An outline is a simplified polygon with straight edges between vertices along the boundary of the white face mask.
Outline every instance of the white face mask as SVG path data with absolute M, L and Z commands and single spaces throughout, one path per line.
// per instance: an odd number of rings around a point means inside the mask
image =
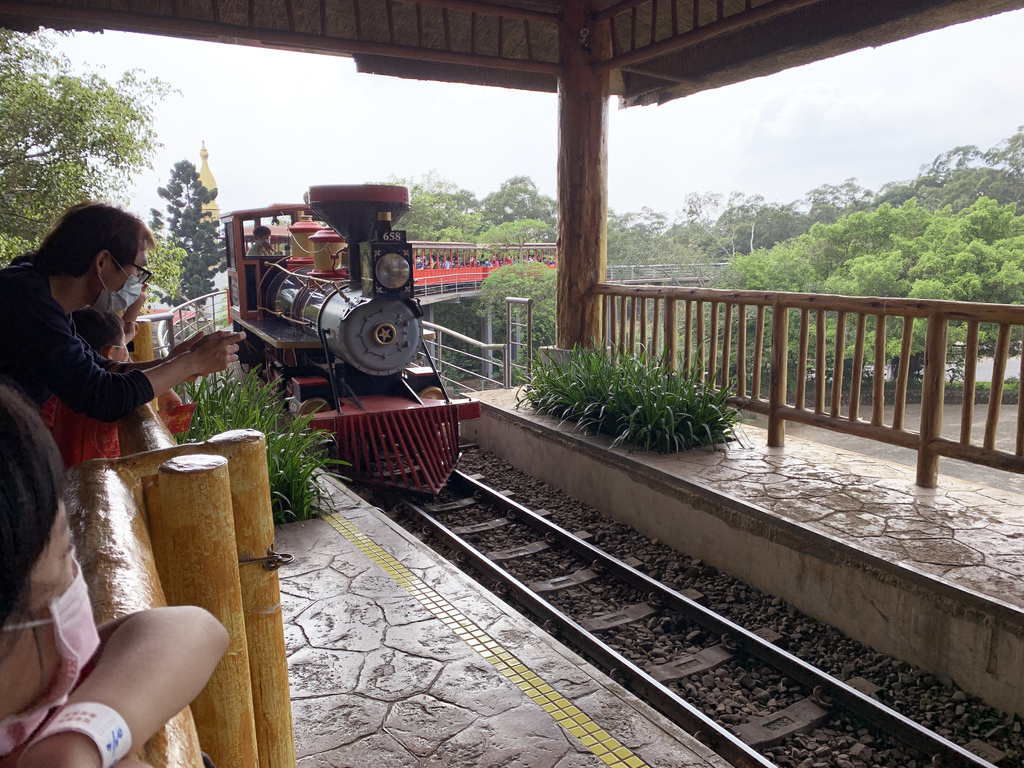
M 80 567 L 75 560 L 76 576 L 67 591 L 50 602 L 50 618 L 25 623 L 4 625 L 2 631 L 25 630 L 52 623 L 57 650 L 60 655 L 60 665 L 53 682 L 40 703 L 28 712 L 11 715 L 0 722 L 0 756 L 8 754 L 27 740 L 43 722 L 52 709 L 63 704 L 74 687 L 83 668 L 96 652 L 100 643 L 84 578 Z
M 122 288 L 117 291 L 111 291 L 107 289 L 101 274 L 100 279 L 104 289 L 92 306 L 100 311 L 107 310 L 118 312 L 123 312 L 140 297 L 144 283 L 138 276 L 130 275 Z M 125 272 L 121 266 L 117 265 L 120 270 Z

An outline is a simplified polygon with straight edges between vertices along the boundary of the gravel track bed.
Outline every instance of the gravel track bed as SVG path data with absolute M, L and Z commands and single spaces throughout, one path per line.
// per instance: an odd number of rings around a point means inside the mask
M 460 461 L 460 471 L 482 474 L 488 486 L 511 491 L 515 500 L 529 508 L 551 510 L 550 520 L 569 531 L 587 530 L 595 537 L 590 542 L 621 560 L 632 556 L 642 561 L 641 571 L 677 590 L 694 589 L 705 595 L 704 605 L 751 631 L 767 627 L 783 636 L 775 644 L 843 681 L 860 676 L 881 687 L 876 698 L 899 712 L 959 744 L 981 739 L 1007 754 L 1000 767 L 1024 765 L 1024 737 L 1021 718 L 1005 715 L 961 691 L 951 680 L 939 678 L 869 648 L 803 614 L 779 598 L 761 592 L 701 562 L 647 537 L 507 464 L 497 456 L 478 450 L 467 450 Z M 708 715 L 722 722 L 735 724 L 785 708 L 810 693 L 756 659 L 740 657 L 716 669 L 668 684 Z M 928 762 L 874 728 L 870 730 L 843 713 L 834 713 L 822 726 L 761 751 L 783 768 L 924 768 Z M 719 641 L 697 625 L 665 609 L 647 620 L 606 631 L 602 638 L 643 669 L 700 650 Z M 647 595 L 627 585 L 594 583 L 545 595 L 562 612 L 579 618 L 614 611 L 646 599 Z M 501 564 L 524 582 L 553 578 L 590 565 L 573 554 L 559 548 Z M 465 537 L 484 551 L 508 549 L 538 540 L 541 534 L 524 525 L 513 525 Z M 473 509 L 439 514 L 439 520 L 450 526 L 484 522 L 495 515 Z M 436 501 L 443 502 L 457 498 L 446 491 Z M 436 549 L 454 559 L 439 542 L 432 542 Z

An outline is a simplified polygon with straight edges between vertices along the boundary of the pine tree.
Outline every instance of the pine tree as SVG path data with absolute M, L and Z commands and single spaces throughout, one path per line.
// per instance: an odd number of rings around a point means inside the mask
M 200 183 L 198 171 L 193 163 L 185 159 L 174 164 L 168 186 L 157 188 L 159 196 L 168 201 L 166 218 L 156 209 L 151 209 L 151 229 L 172 245 L 184 249 L 186 253 L 182 266 L 181 295 L 189 300 L 215 291 L 213 279 L 216 273 L 227 269 L 218 241 L 218 223 L 204 215 L 203 206 L 216 198 L 217 190 L 208 190 Z M 166 226 L 167 234 L 162 233 Z

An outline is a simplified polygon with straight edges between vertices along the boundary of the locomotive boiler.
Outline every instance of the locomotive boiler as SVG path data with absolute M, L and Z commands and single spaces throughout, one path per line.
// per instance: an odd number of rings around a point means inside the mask
M 408 188 L 384 185 L 332 185 L 310 187 L 303 204 L 279 205 L 223 215 L 226 232 L 230 311 L 234 325 L 248 334 L 242 362 L 259 368 L 266 379 L 279 382 L 293 412 L 312 415 L 312 424 L 334 435 L 336 457 L 352 465 L 345 472 L 360 481 L 434 494 L 444 485 L 458 458 L 458 420 L 480 416 L 478 401 L 449 398 L 424 345 L 422 312 L 414 294 L 413 250 L 402 231 L 391 227 L 410 208 Z M 249 248 L 259 227 L 271 230 L 271 248 Z

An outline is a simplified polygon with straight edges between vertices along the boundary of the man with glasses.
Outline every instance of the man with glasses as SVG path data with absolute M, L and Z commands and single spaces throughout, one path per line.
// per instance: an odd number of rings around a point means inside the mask
M 52 393 L 75 411 L 101 421 L 115 421 L 181 382 L 223 370 L 234 360 L 244 334 L 224 331 L 198 336 L 176 347 L 166 359 L 144 363 L 118 363 L 96 353 L 77 335 L 71 313 L 86 306 L 123 310 L 141 302 L 142 287 L 152 275 L 147 268 L 147 251 L 156 246 L 152 235 L 140 218 L 115 206 L 88 201 L 65 211 L 34 253 L 0 272 L 0 376 L 8 376 L 40 407 Z

